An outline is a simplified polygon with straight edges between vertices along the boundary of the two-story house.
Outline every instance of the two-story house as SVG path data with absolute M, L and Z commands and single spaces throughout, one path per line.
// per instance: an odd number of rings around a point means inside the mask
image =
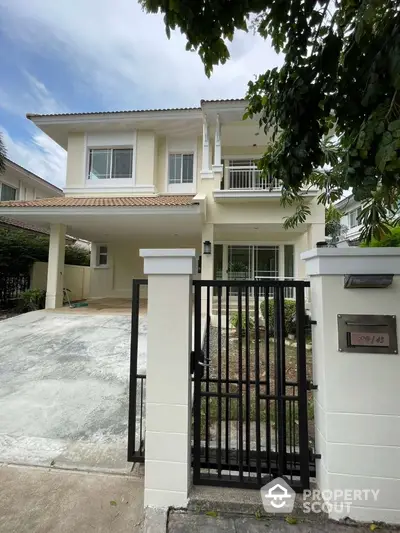
M 63 247 L 65 232 L 93 242 L 90 297 L 129 297 L 131 293 L 131 279 L 143 277 L 143 268 L 139 253 L 139 248 L 195 248 L 201 258 L 201 275 L 203 279 L 228 278 L 244 279 L 283 278 L 301 278 L 305 275 L 299 254 L 324 239 L 324 207 L 317 204 L 317 190 L 304 192 L 311 209 L 311 214 L 305 223 L 290 231 L 283 230 L 283 219 L 294 212 L 294 208 L 283 208 L 280 204 L 280 186 L 275 178 L 263 179 L 256 163 L 269 143 L 269 136 L 259 127 L 258 120 L 241 120 L 247 103 L 243 100 L 203 101 L 198 108 L 49 115 L 27 115 L 35 124 L 68 152 L 65 197 L 24 201 L 11 201 L 0 204 L 0 215 L 15 217 L 26 222 L 47 225 L 51 231 L 49 262 L 50 272 L 47 289 L 47 307 L 61 306 Z

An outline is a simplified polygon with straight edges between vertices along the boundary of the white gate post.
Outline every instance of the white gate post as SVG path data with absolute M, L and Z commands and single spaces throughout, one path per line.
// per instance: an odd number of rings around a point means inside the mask
M 388 315 L 396 317 L 398 322 L 400 315 L 400 248 L 320 248 L 303 253 L 301 257 L 306 263 L 306 272 L 311 282 L 311 318 L 317 322 L 313 327 L 313 381 L 319 388 L 314 392 L 316 452 L 322 455 L 317 461 L 317 482 L 324 498 L 328 498 L 328 491 L 336 491 L 338 505 L 330 510 L 329 517 L 335 519 L 349 517 L 355 520 L 370 522 L 377 521 L 400 524 L 400 354 L 394 353 L 369 353 L 348 351 L 349 346 L 339 349 L 338 338 L 340 315 Z M 345 274 L 370 275 L 394 274 L 393 283 L 386 288 L 344 288 L 344 278 Z M 354 317 L 349 317 L 347 328 L 355 327 Z M 349 343 L 350 335 L 345 333 L 344 339 Z M 374 334 L 374 327 L 369 326 L 368 332 Z M 376 499 L 372 491 L 379 491 Z M 400 326 L 397 322 L 397 338 Z
M 191 474 L 191 394 L 190 353 L 192 349 L 192 276 L 194 272 L 196 253 L 194 249 L 141 249 L 139 255 L 144 258 L 144 274 L 148 275 L 148 320 L 146 390 L 145 476 L 145 488 L 144 507 L 166 508 L 170 506 L 183 507 L 187 505 Z

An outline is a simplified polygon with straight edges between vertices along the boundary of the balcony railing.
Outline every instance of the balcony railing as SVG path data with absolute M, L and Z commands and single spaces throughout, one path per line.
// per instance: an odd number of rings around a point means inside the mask
M 279 179 L 262 175 L 262 171 L 255 166 L 230 166 L 225 168 L 225 177 L 224 181 L 225 189 L 234 190 L 267 190 L 280 189 Z

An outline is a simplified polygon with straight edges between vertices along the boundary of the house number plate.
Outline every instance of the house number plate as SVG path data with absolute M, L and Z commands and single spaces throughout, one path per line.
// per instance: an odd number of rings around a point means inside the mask
M 367 315 L 345 314 L 337 314 L 338 338 L 338 352 L 359 353 L 392 354 L 398 354 L 398 346 L 396 316 L 392 315 Z
M 371 333 L 366 332 L 360 333 L 356 333 L 350 333 L 351 346 L 370 346 L 385 347 L 389 347 L 389 334 L 385 333 L 375 333 L 371 332 Z

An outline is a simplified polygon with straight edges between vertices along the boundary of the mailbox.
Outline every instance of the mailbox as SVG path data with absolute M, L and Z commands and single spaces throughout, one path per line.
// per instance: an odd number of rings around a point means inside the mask
M 367 315 L 341 314 L 337 316 L 338 322 L 338 348 L 340 352 L 367 353 L 397 354 L 398 350 L 396 320 L 396 317 L 392 315 Z

